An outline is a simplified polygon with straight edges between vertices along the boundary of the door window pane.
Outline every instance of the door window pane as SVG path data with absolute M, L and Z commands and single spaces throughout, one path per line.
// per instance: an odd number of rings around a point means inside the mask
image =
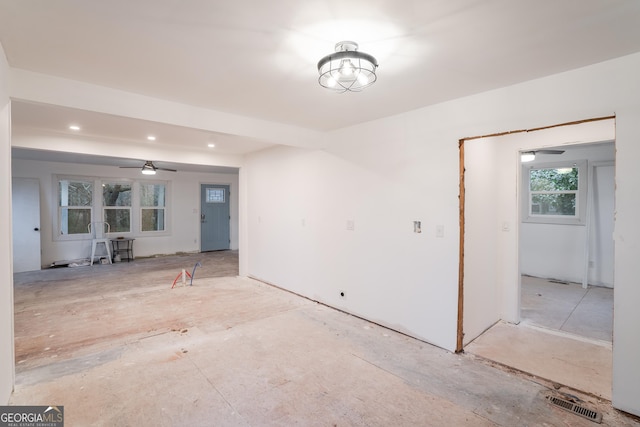
M 206 191 L 206 202 L 209 203 L 224 203 L 225 201 L 225 189 L 223 188 L 207 188 Z

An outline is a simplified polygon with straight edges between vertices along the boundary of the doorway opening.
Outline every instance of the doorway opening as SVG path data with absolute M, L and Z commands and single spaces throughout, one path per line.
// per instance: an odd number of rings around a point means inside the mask
M 555 147 L 557 155 L 539 155 L 536 159 L 522 164 L 521 207 L 519 241 L 521 284 L 521 319 L 524 323 L 612 344 L 613 316 L 614 256 L 613 239 L 615 182 L 614 177 L 615 152 L 614 141 L 561 147 Z
M 582 274 L 551 275 L 544 269 L 555 263 L 558 270 L 573 264 L 572 272 L 586 272 L 586 291 L 579 300 L 588 303 L 589 283 L 598 285 L 596 276 L 603 278 L 603 267 L 596 275 L 595 268 L 598 243 L 593 241 L 599 237 L 584 222 L 569 225 L 547 224 L 546 234 L 534 228 L 536 215 L 549 206 L 541 207 L 539 202 L 550 197 L 536 197 L 532 208 L 530 195 L 523 199 L 529 181 L 519 155 L 525 151 L 558 149 L 568 154 L 546 159 L 548 163 L 575 161 L 586 156 L 585 151 L 599 147 L 612 153 L 615 134 L 615 117 L 604 117 L 546 127 L 464 139 L 460 140 L 460 269 L 457 351 L 467 351 L 561 384 L 611 399 L 612 344 L 606 341 L 540 325 L 530 319 L 534 313 L 529 309 L 530 295 L 541 300 L 540 291 L 527 290 L 529 277 L 551 278 L 561 282 L 578 282 L 578 288 L 582 287 Z M 569 339 L 576 347 L 567 356 L 572 368 L 558 367 L 548 372 L 538 372 L 535 367 L 551 365 L 551 361 L 565 356 L 554 356 L 553 351 L 568 347 Z M 586 178 L 607 175 L 613 166 L 589 158 L 582 170 Z M 596 371 L 607 371 L 603 378 L 588 374 L 588 363 L 598 363 Z M 585 196 L 573 195 L 579 207 L 583 205 L 581 214 L 588 212 Z M 560 227 L 565 227 L 562 244 L 553 241 L 553 237 L 561 238 Z M 559 259 L 558 252 L 568 255 L 571 262 Z M 570 244 L 578 244 L 579 250 L 569 251 Z M 585 327 L 585 320 L 579 320 L 578 330 Z M 572 307 L 569 314 L 578 314 L 579 308 Z M 607 361 L 603 363 L 594 356 L 598 353 Z M 552 211 L 552 216 L 561 217 L 564 213 Z M 587 229 L 591 230 L 591 239 L 585 239 Z M 539 240 L 533 244 L 529 234 Z M 581 232 L 582 242 L 574 236 Z M 567 326 L 572 324 L 565 319 L 561 322 Z M 544 340 L 549 342 L 548 348 L 541 344 Z M 540 262 L 546 255 L 550 260 Z M 573 381 L 582 377 L 586 381 Z M 559 305 L 568 302 L 561 299 Z M 586 303 L 580 310 L 588 308 Z

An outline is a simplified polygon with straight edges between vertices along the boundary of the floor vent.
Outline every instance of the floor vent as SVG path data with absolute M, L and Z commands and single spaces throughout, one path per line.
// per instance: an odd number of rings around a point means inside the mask
M 602 414 L 570 401 L 570 400 L 565 399 L 554 396 L 549 395 L 545 397 L 550 403 L 560 408 L 573 413 L 587 419 L 597 423 L 602 423 Z
M 548 282 L 558 284 L 569 285 L 570 283 L 566 281 L 554 279 L 549 279 Z

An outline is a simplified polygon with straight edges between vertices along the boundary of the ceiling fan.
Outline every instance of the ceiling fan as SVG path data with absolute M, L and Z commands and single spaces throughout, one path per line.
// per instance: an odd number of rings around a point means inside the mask
M 157 170 L 167 171 L 174 172 L 178 172 L 174 169 L 172 169 L 157 167 L 155 166 L 152 161 L 145 161 L 145 163 L 141 168 L 141 169 L 142 174 L 149 175 L 155 175 Z M 139 168 L 136 166 L 122 166 L 119 168 Z
M 537 150 L 525 151 L 521 153 L 521 162 L 527 162 L 535 160 L 536 156 L 536 154 L 554 154 L 556 155 L 564 153 L 564 150 L 553 150 L 550 149 L 546 150 Z

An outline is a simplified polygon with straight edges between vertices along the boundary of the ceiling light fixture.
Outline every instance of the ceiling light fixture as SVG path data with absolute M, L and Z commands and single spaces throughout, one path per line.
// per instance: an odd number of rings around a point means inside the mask
M 211 143 L 210 142 L 207 146 L 210 148 L 214 148 L 215 146 L 215 144 Z
M 335 52 L 324 57 L 318 62 L 319 84 L 328 89 L 341 93 L 348 91 L 357 92 L 371 85 L 377 80 L 376 71 L 378 64 L 376 59 L 371 55 L 358 51 L 358 44 L 352 41 L 343 41 L 335 44 Z
M 81 128 L 77 125 L 71 125 L 70 124 L 69 129 L 75 131 L 79 131 L 80 129 Z
M 148 135 L 150 136 L 147 136 L 147 139 L 150 141 L 155 141 L 156 139 L 156 137 L 152 135 Z

